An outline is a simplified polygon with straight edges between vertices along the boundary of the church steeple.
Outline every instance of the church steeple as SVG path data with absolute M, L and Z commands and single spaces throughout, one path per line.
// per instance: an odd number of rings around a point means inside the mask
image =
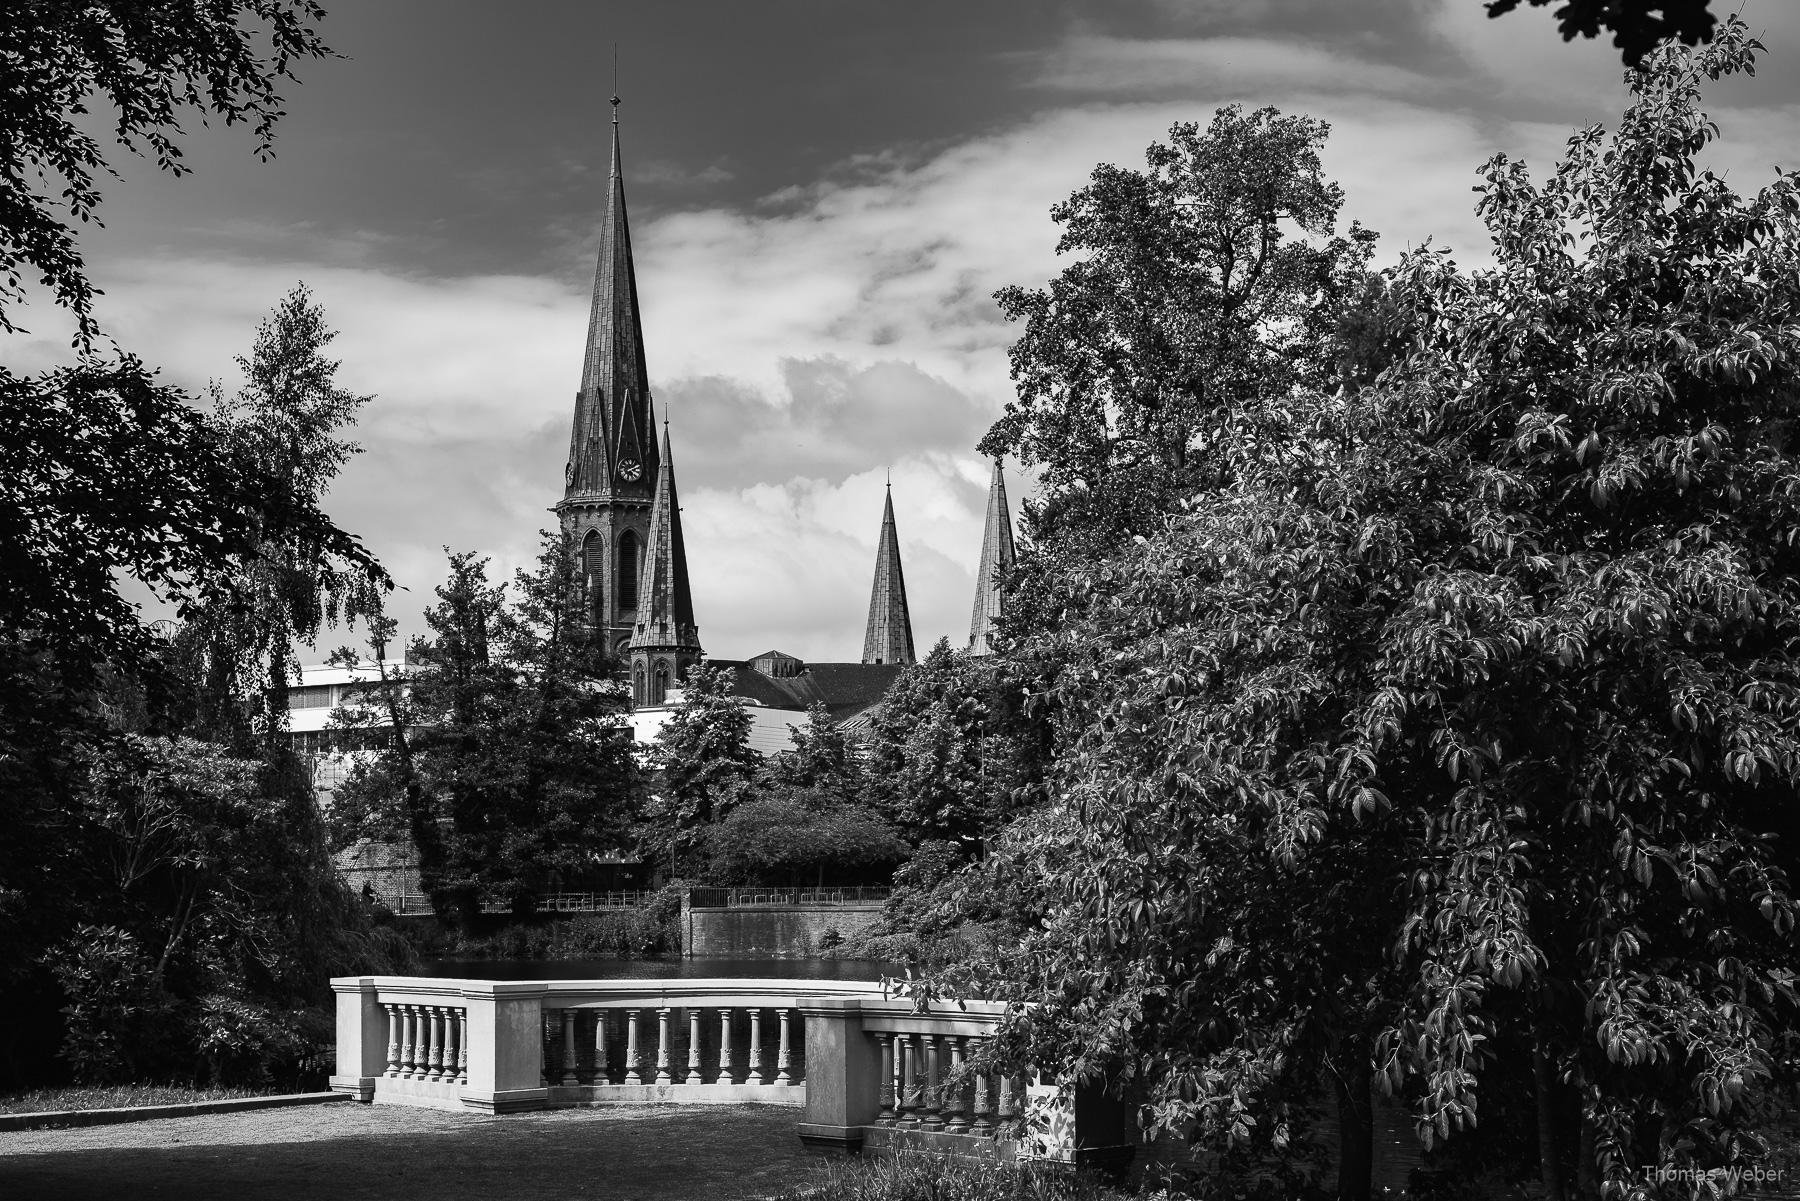
M 865 664 L 914 664 L 916 660 L 893 508 L 890 483 L 888 488 L 879 542 L 862 659 Z
M 611 173 L 593 287 L 580 388 L 576 393 L 564 496 L 555 509 L 580 561 L 595 632 L 620 652 L 634 629 L 638 582 L 650 510 L 660 466 L 654 438 L 654 419 L 624 191 L 617 108 L 620 99 L 615 95 L 611 137 Z
M 1008 511 L 1001 460 L 995 459 L 990 487 L 983 540 L 977 572 L 977 582 L 971 618 L 969 653 L 980 656 L 992 653 L 991 638 L 995 622 L 1002 612 L 1001 574 L 1013 566 L 1015 559 L 1014 537 Z
M 641 575 L 637 585 L 638 605 L 633 633 L 629 643 L 635 705 L 658 705 L 702 654 L 694 617 L 668 429 L 665 422 Z

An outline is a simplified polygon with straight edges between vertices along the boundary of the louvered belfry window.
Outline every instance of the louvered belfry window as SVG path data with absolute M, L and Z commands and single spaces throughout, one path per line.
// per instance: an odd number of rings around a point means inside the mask
M 638 541 L 634 532 L 627 530 L 621 535 L 618 546 L 618 586 L 619 607 L 623 610 L 636 610 L 638 599 Z

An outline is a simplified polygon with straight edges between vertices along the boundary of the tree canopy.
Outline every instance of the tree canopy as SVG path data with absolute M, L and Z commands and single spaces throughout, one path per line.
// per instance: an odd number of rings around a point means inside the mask
M 1614 135 L 1582 130 L 1544 183 L 1502 156 L 1484 166 L 1479 211 L 1494 241 L 1496 267 L 1468 274 L 1430 249 L 1409 254 L 1391 282 L 1411 345 L 1371 386 L 1291 393 L 1292 429 L 1279 453 L 1239 440 L 1232 478 L 1191 495 L 1168 523 L 1101 561 L 1060 565 L 1043 611 L 1063 616 L 1021 651 L 1046 667 L 1028 705 L 1056 724 L 1051 806 L 1016 823 L 997 867 L 1030 902 L 1019 948 L 982 985 L 1029 981 L 1017 1052 L 1082 1072 L 1141 1077 L 1158 1121 L 1222 1147 L 1279 1145 L 1320 1070 L 1350 1087 L 1372 1075 L 1413 1104 L 1437 1164 L 1531 1165 L 1551 1195 L 1626 1186 L 1644 1164 L 1725 1165 L 1754 1159 L 1757 1110 L 1793 1048 L 1794 790 L 1800 779 L 1800 471 L 1789 438 L 1800 394 L 1800 190 L 1787 175 L 1747 199 L 1693 163 L 1715 132 L 1698 105 L 1701 83 L 1750 68 L 1757 45 L 1735 20 L 1705 50 L 1659 49 L 1634 81 L 1635 100 Z
M 8 63 L 9 84 L 0 94 L 0 217 L 0 330 L 17 330 L 9 306 L 23 299 L 24 270 L 35 270 L 60 304 L 76 315 L 82 345 L 99 332 L 92 313 L 94 294 L 70 223 L 95 221 L 101 198 L 96 176 L 113 172 L 98 141 L 79 120 L 97 98 L 110 109 L 115 142 L 134 155 L 148 151 L 160 169 L 179 175 L 187 171 L 179 142 L 185 112 L 250 126 L 259 158 L 270 157 L 275 126 L 285 113 L 277 85 L 303 60 L 330 55 L 315 29 L 325 10 L 313 0 L 51 0 L 12 7 L 0 27 L 0 58 Z

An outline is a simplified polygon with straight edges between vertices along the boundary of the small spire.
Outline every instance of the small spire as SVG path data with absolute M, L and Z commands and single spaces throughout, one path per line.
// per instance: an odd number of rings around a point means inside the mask
M 885 503 L 876 561 L 862 660 L 866 664 L 913 664 L 916 659 L 893 508 L 890 484 Z
M 977 571 L 977 586 L 974 598 L 970 631 L 970 653 L 978 656 L 992 653 L 991 638 L 997 620 L 1005 609 L 1000 580 L 1015 563 L 1014 537 L 1007 504 L 1001 459 L 996 458 L 993 467 L 983 540 Z
M 612 115 L 612 123 L 616 126 L 618 122 L 618 108 L 621 102 L 618 92 L 618 46 L 615 41 L 613 49 L 613 94 L 610 101 L 613 110 Z

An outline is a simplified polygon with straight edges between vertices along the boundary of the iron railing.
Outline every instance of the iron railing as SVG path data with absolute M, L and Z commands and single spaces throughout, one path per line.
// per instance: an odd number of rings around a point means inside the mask
M 736 887 L 697 887 L 690 890 L 690 905 L 695 908 L 722 908 L 748 906 L 788 905 L 799 906 L 885 902 L 893 890 L 885 886 L 856 886 L 801 888 L 787 888 L 760 886 Z

